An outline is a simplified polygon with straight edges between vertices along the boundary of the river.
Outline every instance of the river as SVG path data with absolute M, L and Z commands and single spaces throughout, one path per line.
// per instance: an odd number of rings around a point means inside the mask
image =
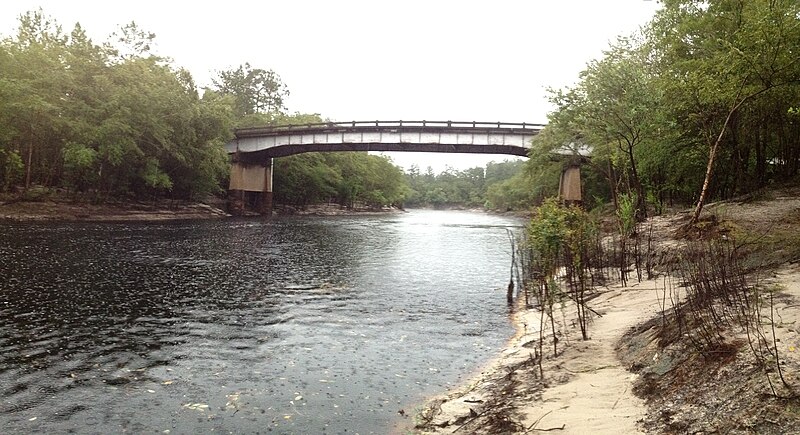
M 425 398 L 461 383 L 496 354 L 513 333 L 504 296 L 511 258 L 506 227 L 518 232 L 521 220 L 484 214 L 448 211 L 414 211 L 383 216 L 284 217 L 267 220 L 238 219 L 160 223 L 0 223 L 0 425 L 5 433 L 205 433 L 216 431 L 239 433 L 385 433 L 407 420 L 398 411 L 412 414 Z

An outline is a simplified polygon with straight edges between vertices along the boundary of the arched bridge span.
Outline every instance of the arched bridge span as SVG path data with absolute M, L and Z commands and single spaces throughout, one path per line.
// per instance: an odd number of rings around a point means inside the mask
M 393 151 L 503 154 L 526 156 L 532 139 L 544 125 L 525 123 L 433 121 L 353 121 L 348 122 L 245 128 L 235 130 L 235 139 L 226 144 L 226 150 L 232 154 L 238 153 L 241 159 L 250 160 L 278 157 L 313 151 Z
M 235 138 L 225 145 L 226 150 L 232 157 L 230 184 L 230 210 L 235 213 L 243 208 L 245 192 L 261 192 L 258 207 L 262 213 L 270 214 L 272 203 L 272 158 L 307 152 L 358 151 L 388 151 L 498 154 L 527 156 L 533 138 L 545 125 L 528 123 L 433 121 L 350 121 L 235 129 Z

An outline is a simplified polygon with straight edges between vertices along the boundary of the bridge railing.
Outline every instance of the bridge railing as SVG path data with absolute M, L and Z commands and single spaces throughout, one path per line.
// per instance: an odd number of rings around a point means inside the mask
M 546 124 L 528 123 L 489 122 L 479 121 L 430 121 L 426 120 L 416 121 L 382 121 L 369 121 L 329 122 L 290 125 L 285 125 L 242 128 L 236 129 L 236 135 L 239 137 L 309 131 L 326 131 L 342 129 L 348 130 L 392 128 L 403 129 L 429 128 L 444 129 L 450 128 L 457 129 L 479 129 L 484 130 L 493 129 L 537 132 L 543 128 Z

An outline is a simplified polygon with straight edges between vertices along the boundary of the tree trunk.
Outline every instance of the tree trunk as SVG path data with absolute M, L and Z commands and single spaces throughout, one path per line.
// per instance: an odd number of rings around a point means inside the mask
M 729 112 L 718 136 L 716 140 L 710 148 L 707 168 L 700 196 L 691 219 L 690 224 L 693 225 L 697 223 L 705 203 L 708 190 L 713 173 L 713 169 L 717 154 L 718 149 L 731 118 L 733 114 L 744 101 L 743 99 L 742 101 L 734 106 Z
M 642 185 L 639 178 L 635 163 L 635 159 L 633 153 L 633 146 L 629 144 L 627 151 L 631 167 L 631 177 L 638 197 L 636 207 L 637 205 L 636 217 L 638 221 L 642 221 L 647 218 L 646 201 Z
M 28 149 L 28 153 L 26 161 L 26 176 L 24 190 L 27 191 L 30 187 L 32 167 L 33 144 L 33 140 L 30 140 Z
M 616 175 L 613 167 L 613 163 L 611 159 L 609 159 L 609 174 L 607 178 L 609 185 L 612 197 L 614 208 L 614 210 L 617 210 L 619 206 L 618 199 L 617 188 Z
M 705 202 L 710 181 L 713 175 L 713 167 L 716 159 L 717 151 L 728 125 L 732 117 L 739 108 L 747 101 L 773 88 L 791 83 L 792 82 L 782 83 L 782 84 L 766 86 L 760 90 L 744 97 L 731 108 L 727 116 L 719 134 L 716 140 L 710 149 L 708 163 L 705 177 L 701 193 L 691 220 L 689 225 L 695 225 L 698 221 Z M 741 87 L 734 101 L 740 96 L 746 82 L 741 83 Z

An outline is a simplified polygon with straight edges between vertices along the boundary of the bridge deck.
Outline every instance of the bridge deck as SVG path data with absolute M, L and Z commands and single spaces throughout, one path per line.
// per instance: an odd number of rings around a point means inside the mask
M 312 151 L 393 151 L 504 154 L 526 156 L 532 139 L 544 125 L 525 123 L 433 121 L 353 121 L 349 122 L 331 122 L 311 124 L 244 128 L 235 130 L 236 138 L 225 146 L 228 152 L 237 154 L 240 161 L 255 162 L 270 158 Z
M 449 121 L 367 121 L 333 122 L 306 124 L 244 128 L 236 129 L 235 134 L 236 138 L 275 136 L 291 134 L 305 134 L 351 132 L 398 132 L 402 131 L 413 132 L 453 132 L 476 133 L 501 132 L 516 134 L 536 134 L 543 128 L 544 124 L 491 122 L 483 122 L 469 121 L 465 122 Z

